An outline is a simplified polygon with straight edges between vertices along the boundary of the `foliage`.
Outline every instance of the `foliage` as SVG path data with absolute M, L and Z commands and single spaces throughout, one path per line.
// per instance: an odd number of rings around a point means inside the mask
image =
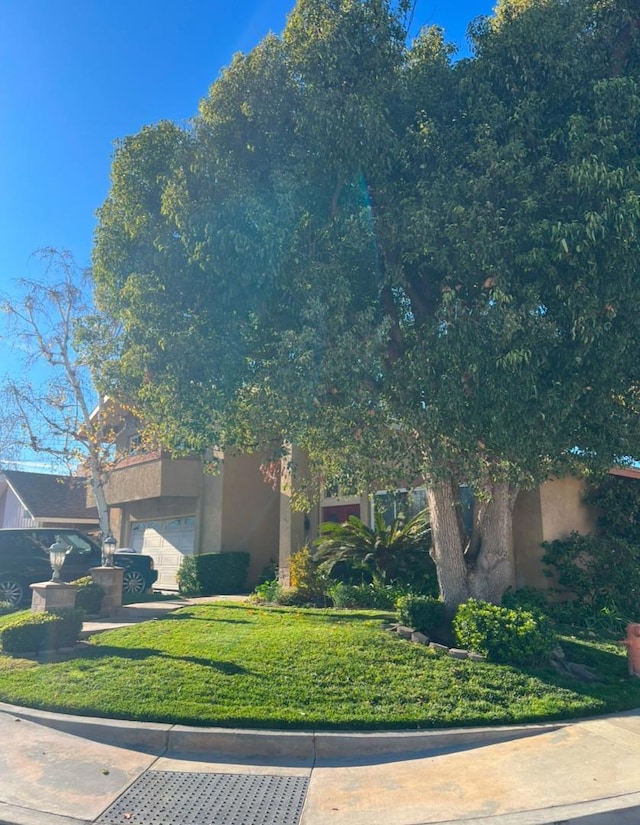
M 298 0 L 281 37 L 271 35 L 219 75 L 188 129 L 164 122 L 123 140 L 114 157 L 111 193 L 99 213 L 94 264 L 100 305 L 122 323 L 121 358 L 109 379 L 113 387 L 131 396 L 162 443 L 180 451 L 217 446 L 273 449 L 291 443 L 307 450 L 313 476 L 360 490 L 395 485 L 399 478 L 427 477 L 434 526 L 433 545 L 441 593 L 450 611 L 474 592 L 498 601 L 512 577 L 509 552 L 511 509 L 517 490 L 571 468 L 577 458 L 599 466 L 633 452 L 638 442 L 637 343 L 640 336 L 640 160 L 636 129 L 640 110 L 640 25 L 629 1 L 503 2 L 498 15 L 472 28 L 473 57 L 455 63 L 439 29 L 429 29 L 407 46 L 408 3 Z M 461 483 L 469 484 L 479 501 L 470 535 L 450 514 Z
M 333 603 L 334 607 L 339 609 L 354 608 L 393 610 L 398 600 L 406 593 L 406 589 L 399 585 L 389 585 L 374 581 L 368 584 L 350 584 L 343 582 L 335 582 L 328 587 L 327 593 Z
M 270 604 L 277 603 L 282 590 L 282 587 L 277 579 L 266 581 L 257 585 L 250 596 L 250 600 L 257 603 L 265 603 Z
M 320 566 L 330 575 L 337 564 L 345 562 L 370 574 L 380 583 L 394 583 L 413 584 L 417 587 L 423 586 L 425 580 L 435 581 L 435 570 L 429 555 L 430 525 L 427 511 L 422 511 L 407 522 L 398 518 L 390 525 L 385 524 L 382 513 L 376 509 L 374 527 L 370 528 L 356 516 L 350 516 L 344 524 L 326 522 L 320 525 L 319 536 L 314 542 L 316 549 L 316 558 Z
M 323 607 L 327 606 L 327 599 L 324 593 L 319 592 L 314 595 L 309 591 L 295 587 L 281 587 L 278 594 L 277 603 L 284 606 L 317 607 Z
M 459 607 L 453 621 L 453 628 L 459 645 L 486 656 L 489 661 L 523 665 L 544 661 L 549 655 L 555 643 L 555 636 L 548 621 L 544 616 L 520 609 L 511 609 L 471 599 Z
M 0 601 L 0 616 L 7 615 L 16 612 L 17 607 L 8 602 L 4 601 Z
M 540 589 L 532 587 L 524 587 L 515 590 L 511 589 L 504 592 L 502 599 L 501 606 L 511 609 L 520 609 L 535 613 L 549 614 L 550 610 L 546 592 Z
M 72 472 L 84 467 L 95 498 L 101 530 L 105 536 L 110 532 L 107 506 L 103 488 L 111 466 L 111 445 L 105 436 L 108 430 L 101 397 L 94 385 L 91 372 L 111 358 L 116 325 L 105 317 L 97 318 L 88 298 L 89 284 L 87 271 L 78 266 L 69 252 L 43 248 L 37 254 L 44 266 L 44 277 L 40 280 L 20 279 L 17 284 L 18 290 L 14 296 L 0 296 L 0 308 L 5 312 L 7 341 L 15 347 L 16 357 L 23 367 L 19 377 L 6 376 L 0 388 L 2 411 L 0 430 L 11 432 L 15 447 L 49 455 L 55 463 L 64 462 Z M 33 383 L 27 376 L 41 374 L 47 378 L 40 384 Z M 40 374 L 32 368 L 40 366 Z
M 612 474 L 608 474 L 599 479 L 588 488 L 584 498 L 586 503 L 597 508 L 599 512 L 598 525 L 600 534 L 609 537 L 619 538 L 636 545 L 640 545 L 640 485 L 636 479 L 632 479 Z
M 290 556 L 289 566 L 291 587 L 297 591 L 302 603 L 307 602 L 324 601 L 324 595 L 327 583 L 327 579 L 313 555 L 310 546 L 306 545 Z
M 568 592 L 573 600 L 568 610 L 584 624 L 602 621 L 634 621 L 637 616 L 640 596 L 640 486 L 636 480 L 609 474 L 590 486 L 585 497 L 585 502 L 599 509 L 598 531 L 586 536 L 573 531 L 568 537 L 545 543 L 543 561 L 556 576 L 561 589 Z
M 437 597 L 412 594 L 407 594 L 399 599 L 397 604 L 398 618 L 401 623 L 424 633 L 428 636 L 439 635 L 445 622 L 444 603 Z
M 573 532 L 565 539 L 560 539 L 544 544 L 545 552 L 542 560 L 555 570 L 560 587 L 575 597 L 578 606 L 595 616 L 599 611 L 615 606 L 630 622 L 637 616 L 640 599 L 640 545 L 612 535 L 593 534 L 585 535 Z
M 272 558 L 266 566 L 263 569 L 259 577 L 258 582 L 259 583 L 271 582 L 272 580 L 277 579 L 278 573 L 278 569 L 277 562 Z
M 55 650 L 73 645 L 78 640 L 82 625 L 84 612 L 80 609 L 55 613 L 44 612 L 38 613 L 22 613 L 11 622 L 3 625 L 0 629 L 0 644 L 5 653 L 17 655 L 45 650 Z
M 625 653 L 620 645 L 603 644 L 594 636 L 561 640 L 571 660 L 595 666 L 601 681 L 589 685 L 565 679 L 550 668 L 535 669 L 530 662 L 524 669 L 436 657 L 422 646 L 405 644 L 383 629 L 390 615 L 378 612 L 342 612 L 278 607 L 269 609 L 227 602 L 185 607 L 162 619 L 99 634 L 70 659 L 56 663 L 19 662 L 0 656 L 0 701 L 81 715 L 188 725 L 300 730 L 331 730 L 420 729 L 547 721 L 627 710 L 640 706 L 640 681 L 627 678 Z
M 243 592 L 246 584 L 246 578 L 251 554 L 243 551 L 231 552 L 211 553 L 188 556 L 184 557 L 177 572 L 177 578 L 180 594 L 187 597 L 204 596 L 219 594 L 234 594 Z
M 93 580 L 89 575 L 73 582 L 71 582 L 77 586 L 75 603 L 77 608 L 81 609 L 90 615 L 100 614 L 102 602 L 105 594 L 105 589 L 98 583 Z

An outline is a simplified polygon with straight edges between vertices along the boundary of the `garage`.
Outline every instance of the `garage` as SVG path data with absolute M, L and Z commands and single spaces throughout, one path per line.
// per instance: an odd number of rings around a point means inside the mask
M 154 587 L 157 589 L 178 590 L 176 575 L 184 556 L 193 554 L 195 539 L 195 516 L 132 522 L 130 540 L 132 549 L 138 553 L 143 553 L 152 557 L 159 577 Z

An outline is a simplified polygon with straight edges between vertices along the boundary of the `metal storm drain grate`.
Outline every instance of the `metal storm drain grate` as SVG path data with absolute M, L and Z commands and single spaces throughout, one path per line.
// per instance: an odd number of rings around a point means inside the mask
M 298 825 L 308 785 L 308 777 L 149 771 L 144 774 L 113 804 L 95 821 L 97 825 Z

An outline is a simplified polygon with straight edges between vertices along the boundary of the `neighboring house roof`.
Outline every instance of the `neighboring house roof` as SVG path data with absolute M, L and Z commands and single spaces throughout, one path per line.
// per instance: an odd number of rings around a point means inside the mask
M 0 479 L 4 479 L 25 508 L 31 514 L 32 518 L 54 522 L 58 521 L 93 522 L 98 520 L 97 507 L 86 507 L 86 478 L 19 471 L 7 470 L 1 474 Z
M 636 466 L 630 466 L 628 467 L 622 467 L 614 468 L 610 470 L 610 474 L 618 476 L 631 478 L 635 479 L 640 480 L 640 468 Z

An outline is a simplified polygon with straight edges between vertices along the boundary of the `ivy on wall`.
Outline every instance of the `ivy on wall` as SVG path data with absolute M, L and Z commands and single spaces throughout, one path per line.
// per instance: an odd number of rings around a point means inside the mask
M 545 543 L 544 563 L 549 567 L 549 575 L 555 574 L 561 589 L 572 595 L 576 607 L 594 615 L 602 611 L 613 611 L 626 621 L 640 621 L 640 481 L 627 477 L 608 475 L 604 480 L 591 487 L 585 497 L 585 502 L 599 509 L 598 530 L 588 535 L 572 532 L 567 538 Z

